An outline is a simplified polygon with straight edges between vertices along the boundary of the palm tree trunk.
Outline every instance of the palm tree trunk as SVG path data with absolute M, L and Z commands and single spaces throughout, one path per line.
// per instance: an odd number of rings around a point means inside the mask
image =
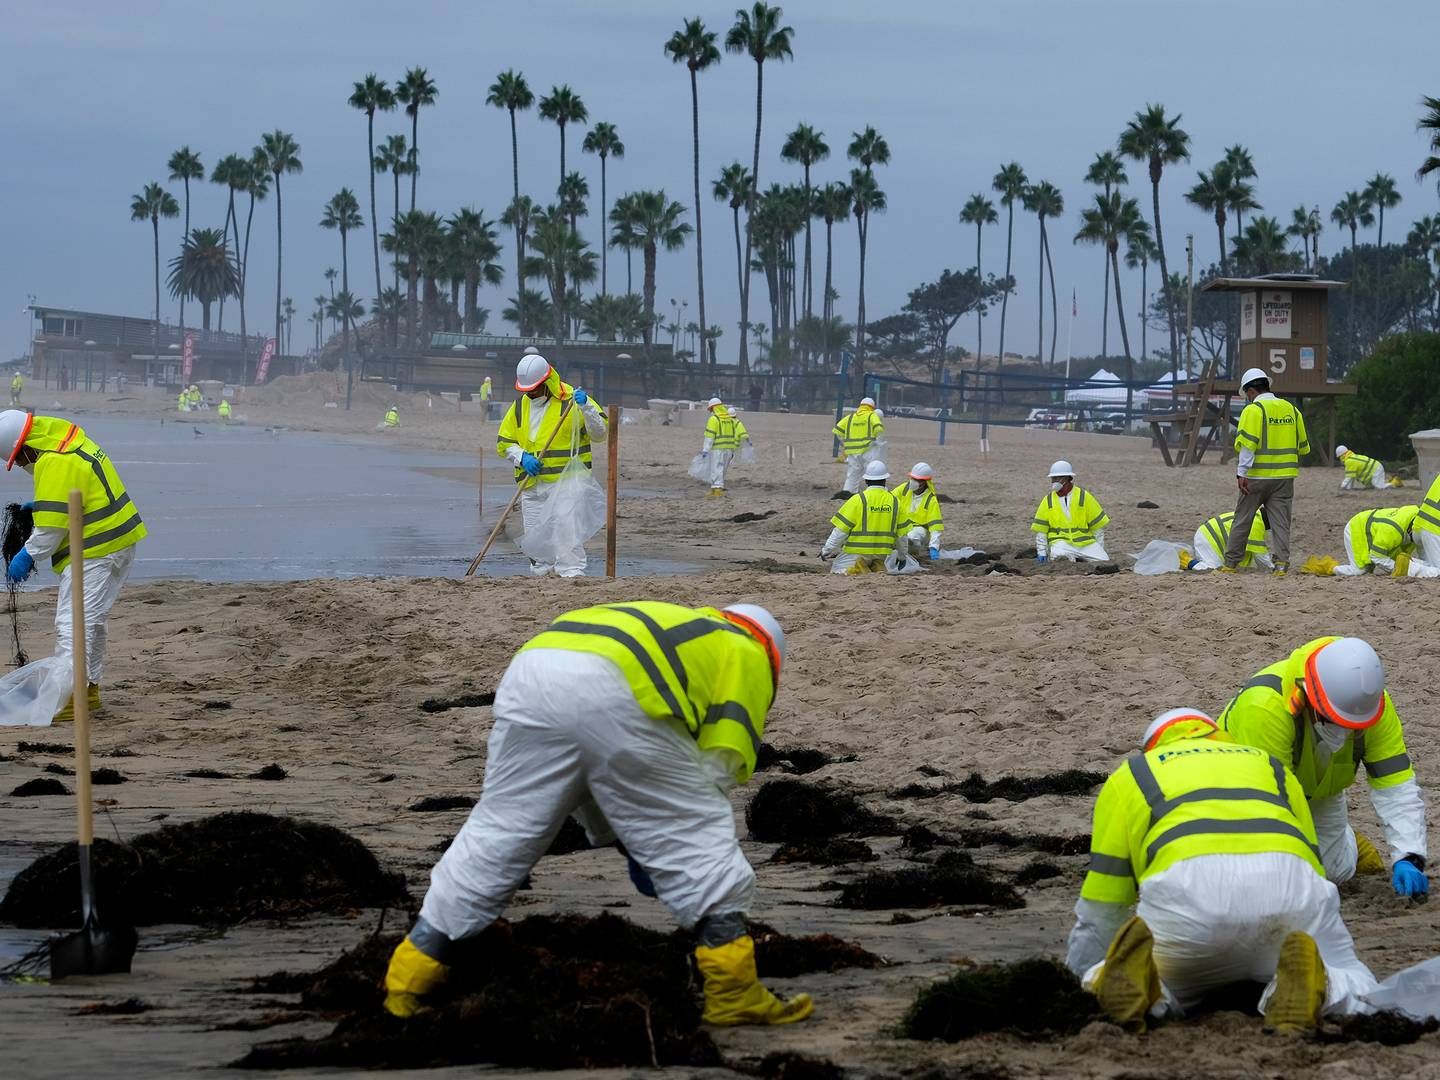
M 478 333 L 477 309 L 478 305 L 478 289 L 479 279 L 478 268 L 467 269 L 465 283 L 465 304 L 463 328 L 466 333 Z
M 1217 237 L 1219 244 L 1219 263 L 1221 268 L 1222 276 L 1228 272 L 1228 262 L 1224 230 L 1224 218 L 1218 211 L 1215 218 L 1217 227 Z
M 633 294 L 633 274 L 632 272 L 633 266 L 632 262 L 633 250 L 628 244 L 625 246 L 626 256 L 627 286 L 627 295 Z
M 656 244 L 647 242 L 643 248 L 643 301 L 647 317 L 646 322 L 645 345 L 648 353 L 653 342 L 655 319 L 655 294 Z
M 1128 428 L 1133 405 L 1134 364 L 1128 339 L 1128 334 L 1123 311 L 1123 302 L 1120 286 L 1118 260 L 1115 251 L 1111 249 L 1110 254 L 1114 279 L 1117 314 L 1126 361 L 1127 384 L 1127 428 Z
M 608 295 L 608 246 L 605 241 L 606 220 L 608 215 L 607 178 L 607 155 L 601 153 L 600 157 L 602 169 L 602 213 L 600 217 L 600 244 L 602 259 L 602 296 Z
M 975 358 L 975 370 L 977 374 L 977 381 L 983 355 L 983 307 L 977 307 L 977 346 Z M 977 281 L 982 281 L 982 234 L 983 226 L 982 222 L 976 221 L 976 269 Z M 963 394 L 962 390 L 962 406 L 964 405 Z
M 1102 357 L 1108 355 L 1108 319 L 1110 284 L 1110 267 L 1108 253 L 1102 249 L 1102 254 L 1105 260 L 1104 271 L 1104 282 L 1102 290 Z
M 248 347 L 246 305 L 246 294 L 248 274 L 248 246 L 253 219 L 255 200 L 253 192 L 250 196 L 244 245 L 239 270 L 239 303 L 241 332 L 242 385 L 248 380 Z M 235 224 L 237 244 L 239 241 L 238 217 Z
M 707 346 L 707 327 L 703 271 L 703 242 L 701 202 L 698 97 L 697 72 L 692 68 L 690 72 L 692 92 L 692 124 L 693 144 L 692 167 L 694 203 L 696 259 L 697 271 L 698 328 L 699 332 L 700 370 L 705 370 L 709 356 Z
M 1171 291 L 1161 223 L 1159 195 L 1159 179 L 1158 170 L 1152 168 L 1152 207 L 1155 227 L 1156 241 L 1162 272 L 1162 292 L 1165 298 L 1170 344 L 1170 364 L 1173 383 L 1177 372 L 1179 343 L 1176 322 L 1175 299 Z
M 1044 290 L 1044 271 L 1045 267 L 1044 250 L 1044 217 L 1042 213 L 1039 217 L 1040 229 L 1037 268 L 1037 312 L 1038 322 L 1036 356 L 1037 364 L 1043 368 L 1044 358 L 1044 320 L 1043 316 L 1045 303 Z
M 1004 347 L 1009 295 L 1011 290 L 1008 283 L 1011 276 L 1013 241 L 1013 221 L 1014 213 L 1013 199 L 1008 203 L 1007 240 L 1007 250 L 1005 275 L 1008 282 L 1002 298 L 1002 309 L 999 336 L 999 353 L 997 361 L 997 373 L 1003 372 L 1005 357 Z
M 833 222 L 826 220 L 826 264 L 824 292 L 822 298 L 822 318 L 825 324 L 824 339 L 826 344 L 825 353 L 827 370 L 833 370 L 833 350 L 831 343 L 830 327 L 833 307 L 831 299 L 833 242 L 832 237 Z
M 416 204 L 416 185 L 418 177 L 418 119 L 419 105 L 417 101 L 412 118 L 412 137 L 410 151 L 411 177 L 410 210 L 414 211 Z
M 804 171 L 804 179 L 807 203 L 804 267 L 803 283 L 805 294 L 803 312 L 806 317 L 813 315 L 813 287 L 811 225 L 813 216 L 810 212 L 810 203 L 813 197 L 810 175 L 810 163 L 806 161 Z
M 188 175 L 184 179 L 185 209 L 184 216 L 184 232 L 182 238 L 182 255 L 183 253 L 183 241 L 189 238 L 190 232 L 190 179 Z M 179 295 L 179 325 L 180 339 L 183 348 L 185 333 L 185 308 L 186 292 L 183 288 Z M 1383 210 L 1382 212 L 1382 233 L 1383 231 Z
M 1053 267 L 1053 261 L 1048 242 L 1048 234 L 1045 230 L 1042 217 L 1042 235 L 1045 258 L 1048 272 L 1050 286 L 1052 315 L 1051 326 L 1050 362 L 1053 369 L 1056 362 L 1056 350 L 1058 327 L 1058 317 L 1057 300 Z
M 515 109 L 512 105 L 509 110 L 512 141 L 512 209 L 515 214 L 516 258 L 516 284 L 517 306 L 523 307 L 521 301 L 524 285 L 523 271 L 524 245 L 523 231 L 519 215 L 518 156 L 518 144 Z M 520 331 L 524 335 L 527 329 L 522 320 Z
M 864 369 L 865 302 L 865 278 L 867 247 L 867 211 L 857 215 L 857 226 L 859 242 L 859 273 L 856 336 L 856 347 L 857 357 L 862 373 Z
M 369 174 L 371 220 L 376 290 L 375 295 L 377 308 L 383 291 L 382 287 L 380 265 L 380 251 L 378 237 L 378 228 L 374 158 L 373 127 L 374 109 L 367 110 L 367 170 Z
M 240 238 L 238 224 L 238 218 L 235 213 L 234 200 L 234 187 L 229 189 L 227 213 L 223 231 L 227 246 L 230 233 L 231 224 L 233 223 L 235 239 L 235 251 L 238 252 L 240 245 Z M 218 302 L 217 331 L 223 331 L 223 319 L 225 296 L 221 295 Z
M 1148 320 L 1147 316 L 1148 300 L 1148 259 L 1141 262 L 1142 272 L 1142 290 L 1140 310 L 1141 320 L 1140 324 L 1142 341 L 1141 356 L 1142 363 L 1148 356 Z
M 160 261 L 158 237 L 158 213 L 152 215 L 152 223 L 154 246 L 154 284 L 155 306 L 154 322 L 152 326 L 152 354 L 158 365 L 158 333 L 160 321 L 160 276 L 159 269 Z
M 557 197 L 564 184 L 566 161 L 565 130 L 565 125 L 563 121 L 558 124 L 560 141 L 560 183 L 557 187 Z
M 281 335 L 281 310 L 283 255 L 283 239 L 282 206 L 280 172 L 275 172 L 275 187 L 277 214 L 277 275 L 275 313 L 276 343 L 278 351 L 283 339 Z
M 393 172 L 394 196 L 394 215 L 392 219 L 392 230 L 396 227 L 398 220 L 400 200 L 400 172 Z M 397 257 L 394 261 L 393 269 L 394 277 L 394 287 L 398 295 L 400 280 L 400 271 Z M 398 314 L 395 320 L 396 345 L 398 346 Z
M 746 221 L 744 255 L 740 265 L 741 283 L 741 331 L 739 349 L 739 370 L 742 375 L 749 372 L 748 334 L 750 287 L 749 267 L 753 248 L 753 220 L 759 179 L 758 175 L 763 109 L 763 62 L 757 62 L 756 124 L 752 158 L 752 169 L 749 188 L 746 199 Z
M 348 263 L 347 230 L 344 228 L 339 229 L 342 246 L 342 291 L 349 293 L 348 284 Z

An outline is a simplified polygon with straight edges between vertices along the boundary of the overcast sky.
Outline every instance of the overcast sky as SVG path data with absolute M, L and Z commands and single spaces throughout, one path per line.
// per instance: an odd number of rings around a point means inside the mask
M 225 5 L 162 0 L 49 0 L 8 9 L 0 55 L 3 224 L 0 231 L 3 356 L 23 350 L 28 293 L 47 305 L 146 316 L 153 306 L 151 229 L 129 220 L 129 199 L 149 181 L 165 181 L 168 155 L 184 143 L 199 151 L 207 168 L 278 126 L 299 140 L 304 174 L 284 178 L 284 290 L 298 305 L 294 343 L 308 342 L 310 299 L 325 290 L 324 268 L 339 265 L 338 235 L 317 226 L 325 200 L 346 185 L 368 202 L 364 116 L 345 105 L 353 81 L 372 71 L 393 82 L 408 66 L 424 66 L 439 86 L 438 104 L 421 112 L 419 206 L 448 214 L 467 204 L 498 218 L 511 187 L 507 114 L 483 103 L 493 76 L 509 66 L 522 70 L 537 96 L 568 82 L 597 119 L 616 124 L 627 152 L 610 166 L 609 194 L 658 186 L 689 207 L 691 184 L 689 79 L 661 50 L 684 16 L 699 14 L 723 38 L 734 8 L 641 0 L 528 0 L 524 3 L 340 0 L 257 0 Z M 1064 354 L 1071 287 L 1078 293 L 1074 354 L 1099 350 L 1102 253 L 1070 243 L 1091 190 L 1082 182 L 1088 164 L 1147 101 L 1163 102 L 1192 137 L 1193 160 L 1165 172 L 1161 213 L 1171 268 L 1184 270 L 1184 234 L 1194 232 L 1198 267 L 1216 260 L 1214 223 L 1181 199 L 1196 173 L 1237 141 L 1253 151 L 1264 210 L 1288 222 L 1292 207 L 1318 204 L 1327 221 L 1322 254 L 1343 241 L 1327 215 L 1338 197 L 1380 171 L 1394 175 L 1405 201 L 1387 219 L 1387 235 L 1400 239 L 1416 217 L 1437 211 L 1436 191 L 1413 178 L 1426 146 L 1415 128 L 1421 93 L 1440 93 L 1433 57 L 1440 16 L 1435 0 L 1174 3 L 1169 0 L 1012 0 L 979 4 L 963 0 L 794 0 L 782 6 L 794 33 L 792 63 L 767 64 L 760 183 L 798 181 L 800 171 L 777 158 L 785 134 L 801 121 L 823 130 L 833 155 L 815 171 L 816 183 L 845 177 L 849 134 L 871 123 L 889 140 L 893 162 L 879 173 L 890 211 L 872 220 L 867 286 L 870 319 L 896 312 L 916 283 L 974 264 L 974 230 L 957 224 L 959 206 L 1011 159 L 1063 189 L 1067 213 L 1051 232 Z M 725 327 L 721 356 L 733 354 L 739 308 L 728 210 L 709 199 L 709 183 L 725 163 L 751 157 L 755 64 L 731 54 L 699 80 L 708 316 Z M 1038 230 L 1033 216 L 1018 212 L 1007 348 L 1035 352 Z M 521 190 L 549 202 L 558 170 L 558 130 L 532 112 L 519 118 Z M 274 307 L 274 194 L 258 211 L 251 247 L 250 326 L 265 326 Z M 658 307 L 686 298 L 695 317 L 695 255 L 690 247 L 659 259 Z M 835 228 L 837 311 L 854 320 L 858 247 L 853 222 Z M 192 225 L 221 226 L 225 191 L 207 182 L 192 188 Z M 481 291 L 493 331 L 514 332 L 498 315 L 513 287 L 508 239 L 505 286 Z M 351 244 L 352 288 L 369 302 L 368 205 L 366 235 Z M 583 131 L 568 131 L 568 167 L 584 169 L 598 205 L 599 160 L 579 152 Z M 1004 268 L 1004 215 L 984 236 L 986 271 Z M 1151 214 L 1145 166 L 1131 163 L 1131 192 Z M 399 112 L 377 118 L 377 139 L 410 126 Z M 180 223 L 162 222 L 162 258 L 179 245 Z M 763 280 L 756 278 L 752 319 L 768 321 Z M 623 253 L 611 252 L 611 286 L 624 285 Z M 973 319 L 958 328 L 957 342 L 974 349 Z M 580 227 L 597 244 L 599 205 Z M 1132 321 L 1140 282 L 1122 283 Z M 998 318 L 989 318 L 985 348 L 994 349 Z M 225 328 L 239 328 L 231 304 Z

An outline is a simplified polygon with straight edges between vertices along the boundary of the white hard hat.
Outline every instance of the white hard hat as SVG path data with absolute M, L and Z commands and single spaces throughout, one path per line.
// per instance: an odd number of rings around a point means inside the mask
M 547 360 L 537 352 L 523 357 L 517 365 L 515 386 L 518 391 L 527 392 L 535 389 L 546 381 L 551 371 L 551 366 Z
M 866 481 L 874 481 L 876 482 L 888 480 L 890 474 L 884 462 L 880 461 L 872 461 L 866 467 L 862 478 Z
M 1243 373 L 1240 379 L 1240 385 L 1242 389 L 1248 386 L 1253 382 L 1259 380 L 1264 380 L 1268 381 L 1270 377 L 1268 373 L 1261 369 L 1257 368 L 1250 368 Z
M 1155 718 L 1147 728 L 1141 742 L 1142 748 L 1148 751 L 1158 745 L 1164 732 L 1180 724 L 1193 721 L 1209 726 L 1210 731 L 1219 730 L 1216 721 L 1207 714 L 1192 708 L 1176 708 L 1168 711 Z
M 533 355 L 539 355 L 539 349 L 533 346 L 528 346 L 523 349 L 522 355 L 528 356 Z
M 1337 456 L 1342 457 L 1350 452 L 1348 447 L 1343 444 L 1338 444 L 1335 448 L 1335 452 Z
M 861 398 L 860 405 L 865 406 L 869 406 L 873 409 L 876 405 L 876 401 L 871 397 L 868 396 Z
M 768 610 L 761 606 L 750 604 L 736 604 L 725 607 L 723 611 L 764 639 L 761 644 L 767 644 L 767 651 L 770 655 L 776 679 L 783 664 L 786 652 L 786 644 L 784 632 L 780 624 Z
M 1382 662 L 1370 644 L 1360 638 L 1342 637 L 1325 644 L 1310 655 L 1305 664 L 1305 694 L 1310 703 L 1323 718 L 1347 728 L 1358 729 L 1368 728 L 1378 722 L 1383 712 L 1385 676 Z
M 707 403 L 706 408 L 708 410 L 723 404 L 722 400 L 718 397 L 712 396 Z
M 1047 477 L 1054 478 L 1064 476 L 1074 477 L 1075 472 L 1071 463 L 1065 460 L 1058 460 L 1052 464 Z
M 910 471 L 909 476 L 912 480 L 923 481 L 933 480 L 934 474 L 933 468 L 927 463 L 923 462 L 917 462 Z
M 0 450 L 7 454 L 6 471 L 12 468 L 18 454 L 33 425 L 33 414 L 22 410 L 6 410 L 0 413 Z

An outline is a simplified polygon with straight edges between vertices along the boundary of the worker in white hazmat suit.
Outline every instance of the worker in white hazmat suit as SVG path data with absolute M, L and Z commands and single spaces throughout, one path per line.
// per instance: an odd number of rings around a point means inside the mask
M 1234 511 L 1227 511 L 1206 520 L 1196 531 L 1193 538 L 1193 557 L 1187 561 L 1182 554 L 1182 568 L 1189 570 L 1215 570 L 1223 565 L 1234 515 Z M 1245 553 L 1238 565 L 1241 569 L 1254 565 L 1267 570 L 1274 569 L 1268 546 L 1268 510 L 1262 505 L 1253 518 Z
M 1386 471 L 1382 463 L 1376 459 L 1357 453 L 1343 444 L 1335 446 L 1336 459 L 1342 464 L 1344 471 L 1339 490 L 1382 489 L 1388 486 L 1399 486 L 1398 478 L 1392 483 L 1387 477 Z
M 1362 511 L 1349 519 L 1342 535 L 1348 563 L 1333 566 L 1333 576 L 1352 577 L 1378 572 L 1398 577 L 1440 578 L 1440 567 L 1432 565 L 1419 558 L 1414 527 L 1422 506 L 1412 505 Z
M 1109 561 L 1104 544 L 1105 529 L 1110 519 L 1097 498 L 1091 493 L 1075 484 L 1074 468 L 1067 460 L 1053 462 L 1049 471 L 1050 491 L 1041 502 L 1032 521 L 1031 529 L 1035 534 L 1036 561 L 1043 564 L 1051 559 L 1064 558 L 1074 561 Z
M 69 529 L 68 497 L 72 489 L 82 491 L 84 514 L 84 599 L 89 707 L 98 712 L 108 641 L 108 616 L 133 565 L 138 544 L 148 533 L 135 505 L 108 456 L 76 424 L 58 417 L 40 416 L 17 410 L 0 411 L 0 446 L 7 454 L 7 471 L 17 464 L 34 475 L 33 531 L 25 545 L 6 566 L 7 578 L 17 583 L 24 580 L 37 564 L 47 561 L 59 578 L 56 620 L 55 657 L 73 655 L 72 598 L 72 568 Z M 73 720 L 73 702 L 56 700 L 58 721 Z
M 1360 998 L 1378 984 L 1359 958 L 1341 917 L 1337 888 L 1324 877 L 1305 794 L 1282 761 L 1261 749 L 1232 742 L 1205 713 L 1178 708 L 1160 716 L 1148 727 L 1141 745 L 1107 780 L 1095 804 L 1089 869 L 1076 908 L 1066 961 L 1117 1024 L 1142 1031 L 1147 1017 L 1186 1013 L 1216 988 L 1240 982 L 1266 983 L 1259 1005 L 1269 1028 L 1289 1032 L 1312 1031 L 1323 1015 L 1370 1011 Z
M 844 490 L 851 495 L 860 492 L 865 468 L 872 463 L 884 464 L 886 443 L 883 415 L 876 407 L 874 399 L 868 396 L 863 398 L 854 412 L 843 417 L 832 430 L 832 434 L 840 443 L 840 453 L 848 465 Z
M 742 443 L 750 443 L 749 434 L 742 421 L 717 397 L 712 397 L 707 404 L 709 415 L 704 432 L 701 455 L 709 463 L 710 492 L 711 496 L 723 496 L 726 489 L 726 473 Z
M 934 485 L 934 470 L 927 462 L 917 462 L 910 471 L 907 481 L 893 489 L 893 494 L 900 499 L 907 512 L 908 528 L 905 535 L 907 553 L 914 557 L 926 552 L 933 563 L 940 558 L 940 540 L 945 527 L 938 497 Z
M 400 1017 L 412 1016 L 445 978 L 453 942 L 480 933 L 494 921 L 557 834 L 567 814 L 576 813 L 595 846 L 620 841 L 638 891 L 659 899 L 682 926 L 697 933 L 696 959 L 704 982 L 704 1020 L 718 1024 L 780 1024 L 803 1020 L 814 1008 L 807 994 L 783 1002 L 759 983 L 745 917 L 754 897 L 755 876 L 737 841 L 728 789 L 750 778 L 783 663 L 785 635 L 766 609 L 744 603 L 720 610 L 644 601 L 586 608 L 563 615 L 518 651 L 497 689 L 481 800 L 434 870 L 419 918 L 392 957 L 385 981 L 385 1009 Z
M 521 394 L 505 413 L 497 432 L 497 453 L 513 463 L 516 482 L 525 485 L 519 504 L 525 531 L 532 532 L 551 489 L 574 456 L 588 469 L 592 466 L 592 444 L 606 442 L 609 427 L 602 409 L 584 390 L 566 385 L 542 354 L 524 355 L 517 365 L 515 387 Z M 554 554 L 553 561 L 531 556 L 531 573 L 541 577 L 553 571 L 561 577 L 582 577 L 588 561 L 583 544 Z
M 1260 748 L 1283 762 L 1295 773 L 1309 801 L 1326 877 L 1340 885 L 1358 872 L 1382 872 L 1388 864 L 1397 896 L 1427 895 L 1425 808 L 1399 718 L 1385 686 L 1385 670 L 1373 647 L 1360 638 L 1324 637 L 1308 642 L 1252 677 L 1221 713 L 1219 724 L 1239 742 Z M 1345 795 L 1364 764 L 1373 808 L 1382 825 L 1389 848 L 1388 861 L 1350 827 Z
M 908 558 L 908 535 L 910 523 L 905 501 L 884 486 L 890 474 L 882 462 L 871 462 L 863 472 L 864 490 L 851 496 L 831 518 L 832 529 L 820 552 L 821 560 L 833 560 L 832 573 L 850 575 L 889 571 L 891 564 L 898 571 L 905 569 Z

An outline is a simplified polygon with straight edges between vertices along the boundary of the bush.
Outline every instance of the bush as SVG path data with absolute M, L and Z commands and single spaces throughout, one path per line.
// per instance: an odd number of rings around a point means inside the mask
M 1405 333 L 1382 339 L 1372 354 L 1356 366 L 1346 379 L 1358 388 L 1357 396 L 1339 399 L 1339 439 L 1359 452 L 1386 461 L 1408 460 L 1415 455 L 1408 437 L 1411 433 L 1440 426 L 1440 333 Z

